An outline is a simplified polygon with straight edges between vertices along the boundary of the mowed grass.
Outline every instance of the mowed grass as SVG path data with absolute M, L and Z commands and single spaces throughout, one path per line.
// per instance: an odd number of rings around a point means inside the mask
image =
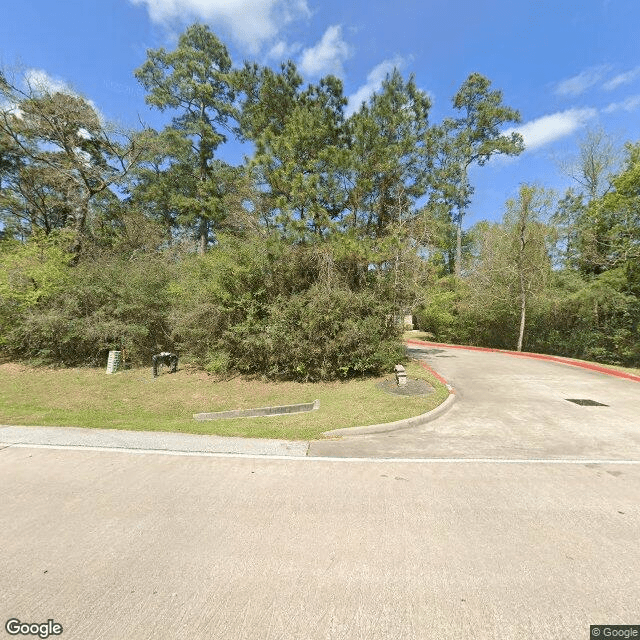
M 436 407 L 446 399 L 448 391 L 435 377 L 413 360 L 406 366 L 409 378 L 427 380 L 435 389 L 429 396 L 407 397 L 388 393 L 377 387 L 378 382 L 394 376 L 325 383 L 269 382 L 238 377 L 227 380 L 220 380 L 205 373 L 183 369 L 174 374 L 164 373 L 154 380 L 150 368 L 128 370 L 107 376 L 105 369 L 83 368 L 62 369 L 32 368 L 14 363 L 0 364 L 0 425 L 66 426 L 151 431 L 163 431 L 230 436 L 303 440 L 321 438 L 324 431 L 337 428 L 384 423 L 418 415 Z M 320 399 L 320 410 L 290 415 L 196 422 L 192 414 L 197 413 L 311 402 Z

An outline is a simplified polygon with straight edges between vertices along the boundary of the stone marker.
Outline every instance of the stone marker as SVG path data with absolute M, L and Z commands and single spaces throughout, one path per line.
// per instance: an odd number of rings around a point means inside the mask
M 111 374 L 117 372 L 121 365 L 122 361 L 122 351 L 110 351 L 109 353 L 107 366 L 106 373 Z
M 406 372 L 404 366 L 397 364 L 394 368 L 397 383 L 400 387 L 406 385 L 407 379 Z

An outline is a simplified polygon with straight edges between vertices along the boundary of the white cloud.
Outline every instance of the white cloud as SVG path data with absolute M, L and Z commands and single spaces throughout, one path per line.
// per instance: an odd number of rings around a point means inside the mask
M 292 56 L 299 52 L 302 47 L 302 45 L 298 43 L 288 44 L 284 41 L 280 40 L 273 45 L 266 55 L 267 58 L 282 62 L 292 58 Z
M 534 150 L 551 143 L 572 133 L 584 125 L 597 115 L 597 110 L 592 108 L 572 109 L 541 117 L 516 128 L 510 129 L 504 133 L 507 135 L 515 131 L 523 136 L 525 146 L 527 150 Z
M 395 58 L 383 61 L 372 69 L 368 75 L 366 83 L 357 89 L 357 91 L 349 97 L 349 101 L 345 112 L 348 117 L 358 110 L 362 103 L 367 101 L 381 86 L 386 76 L 392 72 L 394 68 L 401 67 L 404 61 L 400 56 L 396 56 Z
M 556 94 L 562 96 L 576 96 L 581 94 L 599 82 L 610 67 L 606 65 L 602 65 L 587 69 L 579 74 L 558 83 L 555 90 Z
M 11 115 L 16 118 L 20 120 L 24 120 L 24 113 L 19 107 L 16 103 L 9 102 L 5 101 L 0 101 L 0 112 L 4 114 Z
M 91 159 L 91 155 L 79 148 L 74 148 L 73 150 L 76 157 L 87 167 L 92 167 Z
M 81 95 L 70 86 L 67 82 L 50 76 L 46 71 L 39 69 L 28 69 L 24 74 L 24 81 L 27 87 L 37 92 L 41 92 L 53 94 L 60 93 L 80 98 L 86 102 L 96 113 L 101 124 L 104 126 L 105 120 L 102 113 L 94 102 Z
M 281 26 L 288 24 L 297 18 L 311 15 L 306 0 L 129 0 L 135 5 L 146 5 L 152 22 L 170 24 L 177 19 L 184 20 L 199 19 L 211 24 L 219 24 L 229 29 L 233 39 L 253 53 L 257 52 L 264 42 L 275 37 Z
M 637 109 L 640 105 L 640 95 L 635 95 L 628 98 L 620 102 L 612 103 L 606 107 L 603 111 L 605 113 L 612 113 L 618 111 L 624 111 L 631 112 Z
M 33 69 L 28 69 L 24 75 L 24 79 L 27 85 L 34 90 L 53 94 L 56 93 L 61 93 L 69 95 L 77 95 L 75 91 L 65 82 L 59 79 L 55 79 L 43 70 Z
M 604 89 L 608 90 L 612 90 L 622 85 L 631 83 L 636 77 L 640 76 L 640 66 L 625 73 L 621 73 L 610 80 L 603 85 Z
M 317 77 L 327 74 L 342 75 L 343 71 L 342 62 L 351 55 L 351 50 L 349 46 L 342 38 L 341 29 L 341 25 L 333 25 L 328 28 L 320 40 L 315 46 L 308 48 L 303 51 L 299 66 L 302 73 L 313 77 Z

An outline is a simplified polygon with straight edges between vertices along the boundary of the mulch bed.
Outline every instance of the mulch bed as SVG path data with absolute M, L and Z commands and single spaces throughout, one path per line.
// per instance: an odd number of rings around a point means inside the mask
M 434 389 L 428 382 L 421 380 L 407 379 L 406 385 L 400 386 L 397 383 L 394 376 L 394 378 L 385 379 L 377 385 L 377 387 L 388 393 L 405 396 L 423 396 L 428 395 L 434 391 Z

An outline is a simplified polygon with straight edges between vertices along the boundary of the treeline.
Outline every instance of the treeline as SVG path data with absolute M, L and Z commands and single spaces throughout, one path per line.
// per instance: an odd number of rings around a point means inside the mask
M 621 151 L 603 131 L 591 131 L 582 140 L 575 159 L 563 169 L 575 179 L 575 185 L 561 197 L 539 186 L 522 185 L 517 198 L 506 202 L 504 217 L 501 223 L 478 222 L 467 234 L 463 279 L 442 276 L 429 291 L 427 299 L 417 312 L 420 325 L 434 334 L 439 340 L 560 355 L 636 367 L 640 362 L 640 144 L 627 144 Z
M 383 372 L 403 357 L 398 318 L 408 311 L 437 339 L 548 352 L 630 364 L 638 363 L 639 211 L 639 146 L 628 146 L 624 166 L 614 176 L 602 138 L 590 151 L 602 161 L 593 175 L 585 145 L 576 175 L 583 185 L 556 202 L 541 189 L 524 185 L 500 224 L 479 224 L 465 234 L 461 225 L 473 192 L 467 171 L 498 154 L 518 155 L 524 149 L 520 135 L 500 132 L 521 118 L 483 76 L 472 73 L 453 98 L 454 115 L 435 125 L 429 121 L 430 99 L 412 80 L 394 71 L 375 95 L 348 116 L 341 81 L 331 75 L 306 86 L 291 61 L 276 71 L 250 62 L 234 68 L 225 46 L 202 24 L 187 28 L 174 51 L 149 50 L 147 61 L 135 72 L 151 106 L 167 114 L 166 128 L 125 131 L 107 123 L 91 103 L 69 90 L 52 91 L 0 74 L 0 213 L 2 224 L 0 290 L 0 348 L 8 357 L 69 364 L 103 364 L 109 349 L 124 349 L 128 360 L 147 364 L 152 353 L 168 349 L 212 372 L 234 371 L 307 381 Z M 232 140 L 248 143 L 251 153 L 240 166 L 232 166 L 219 159 L 221 146 Z

